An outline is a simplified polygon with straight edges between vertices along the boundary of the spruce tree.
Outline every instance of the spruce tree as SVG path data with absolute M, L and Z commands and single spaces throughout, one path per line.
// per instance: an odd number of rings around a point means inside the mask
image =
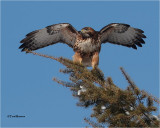
M 28 52 L 37 55 L 52 59 L 58 61 L 66 67 L 65 69 L 60 69 L 60 73 L 61 72 L 69 76 L 69 82 L 57 79 L 58 78 L 53 78 L 54 81 L 66 87 L 70 88 L 72 95 L 78 99 L 77 106 L 83 107 L 85 108 L 92 107 L 92 111 L 91 116 L 83 119 L 91 126 L 94 127 L 107 127 L 105 126 L 112 127 L 159 127 L 160 120 L 159 116 L 154 115 L 151 113 L 157 111 L 157 107 L 155 107 L 156 102 L 159 105 L 160 102 L 159 99 L 149 94 L 145 91 L 139 89 L 122 67 L 120 69 L 123 75 L 127 81 L 128 85 L 126 89 L 121 89 L 116 85 L 114 83 L 111 77 L 105 78 L 103 72 L 98 68 L 90 70 L 78 63 L 74 63 L 74 62 L 68 59 L 61 57 L 57 58 L 37 53 L 30 51 L 26 51 Z

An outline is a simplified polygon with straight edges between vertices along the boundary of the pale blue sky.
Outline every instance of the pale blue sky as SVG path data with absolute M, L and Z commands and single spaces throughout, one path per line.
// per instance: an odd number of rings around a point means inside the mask
M 152 94 L 158 97 L 159 85 L 158 76 L 159 62 L 158 58 L 159 44 L 159 38 L 158 40 L 159 33 L 158 2 L 80 2 L 55 2 L 2 2 L 2 44 L 1 42 L 2 55 L 2 125 L 10 127 L 12 126 L 17 127 L 40 127 L 38 126 L 48 127 L 69 126 L 67 127 L 75 126 L 79 127 L 88 125 L 83 120 L 84 117 L 89 117 L 92 111 L 76 106 L 77 99 L 73 98 L 71 92 L 66 88 L 52 81 L 52 77 L 57 77 L 63 80 L 68 80 L 68 76 L 59 73 L 59 69 L 64 68 L 62 65 L 55 61 L 29 54 L 22 53 L 18 48 L 20 45 L 20 40 L 24 38 L 26 34 L 34 30 L 43 28 L 49 25 L 60 23 L 70 23 L 78 30 L 87 26 L 93 27 L 95 30 L 99 30 L 106 25 L 110 23 L 125 23 L 129 24 L 133 27 L 143 29 L 147 38 L 145 41 L 147 43 L 137 50 L 121 46 L 110 44 L 106 44 L 102 45 L 102 49 L 100 55 L 100 62 L 99 67 L 104 73 L 106 77 L 111 76 L 115 84 L 121 88 L 125 89 L 128 84 L 118 68 L 122 66 L 131 77 L 140 89 L 143 89 Z M 62 44 L 58 44 L 38 50 L 37 52 L 50 55 L 57 56 L 57 57 L 62 56 L 71 59 L 74 53 L 73 50 L 66 45 Z M 24 118 L 7 118 L 7 115 L 17 115 L 27 116 Z

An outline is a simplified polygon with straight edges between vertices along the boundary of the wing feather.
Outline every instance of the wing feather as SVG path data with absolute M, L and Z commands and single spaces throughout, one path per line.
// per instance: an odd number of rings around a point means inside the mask
M 74 44 L 76 40 L 78 32 L 73 26 L 67 23 L 62 23 L 60 24 L 56 24 L 48 26 L 45 28 L 31 32 L 28 34 L 26 36 L 22 41 L 21 39 L 21 43 L 23 43 L 19 48 L 23 50 L 21 51 L 30 50 L 36 50 L 50 45 L 55 44 L 59 42 L 64 43 L 71 47 L 73 47 Z
M 111 43 L 125 46 L 135 48 L 133 49 L 137 49 L 136 45 L 140 47 L 142 47 L 142 43 L 143 44 L 145 43 L 143 39 L 143 38 L 147 38 L 146 37 L 143 33 L 145 32 L 142 30 L 137 28 L 129 27 L 131 26 L 127 24 L 117 23 L 113 23 L 111 24 L 110 24 L 102 28 L 99 32 L 99 36 L 102 43 L 106 43 L 107 42 Z

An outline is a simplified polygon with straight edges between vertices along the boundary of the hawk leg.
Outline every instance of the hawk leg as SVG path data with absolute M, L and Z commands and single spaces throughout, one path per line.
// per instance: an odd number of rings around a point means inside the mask
M 82 64 L 82 56 L 81 58 L 80 53 L 76 52 L 75 53 L 73 57 L 73 62 L 77 62 L 81 64 Z
M 95 52 L 92 57 L 92 68 L 94 69 L 98 66 L 99 60 L 99 52 Z

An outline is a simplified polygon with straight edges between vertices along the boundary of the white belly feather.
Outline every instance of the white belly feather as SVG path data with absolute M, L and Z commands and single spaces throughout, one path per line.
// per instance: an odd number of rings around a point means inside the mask
M 96 46 L 93 42 L 92 44 L 92 40 L 93 39 L 89 38 L 87 40 L 83 40 L 77 44 L 80 46 L 78 47 L 82 50 L 80 51 L 87 52 L 92 52 L 96 50 L 97 48 L 97 44 Z

